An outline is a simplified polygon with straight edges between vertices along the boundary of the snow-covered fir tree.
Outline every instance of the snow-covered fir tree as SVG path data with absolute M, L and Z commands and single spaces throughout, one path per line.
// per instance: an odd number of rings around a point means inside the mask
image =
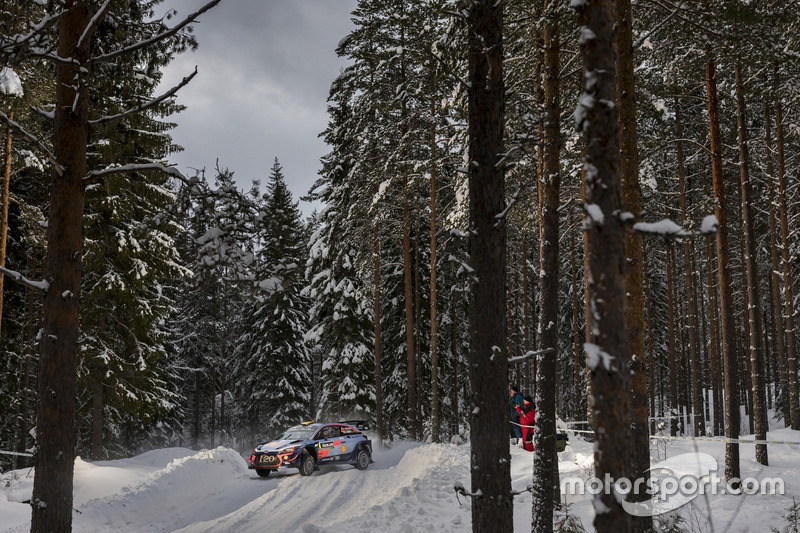
M 270 436 L 309 417 L 311 392 L 310 361 L 304 338 L 308 320 L 308 301 L 300 294 L 304 284 L 305 233 L 299 209 L 286 184 L 281 165 L 276 157 L 271 170 L 266 192 L 260 205 L 255 224 L 255 237 L 258 244 L 254 294 L 247 306 L 242 319 L 242 334 L 238 341 L 234 356 L 235 363 L 236 397 L 244 423 L 254 438 Z

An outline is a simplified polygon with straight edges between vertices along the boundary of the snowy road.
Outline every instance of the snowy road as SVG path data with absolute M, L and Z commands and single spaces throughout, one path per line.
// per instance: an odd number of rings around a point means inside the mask
M 360 532 L 471 532 L 470 501 L 458 500 L 452 487 L 459 482 L 469 487 L 469 446 L 400 443 L 390 450 L 376 450 L 373 465 L 364 472 L 348 466 L 327 467 L 307 478 L 290 471 L 262 479 L 248 469 L 244 460 L 235 450 L 223 448 L 198 452 L 177 448 L 152 451 L 130 459 L 92 463 L 76 460 L 74 533 L 207 532 L 309 533 Z M 763 531 L 786 524 L 782 517 L 798 490 L 800 446 L 770 447 L 771 466 L 764 468 L 753 461 L 753 446 L 742 445 L 743 476 L 777 475 L 787 480 L 785 496 L 717 496 L 682 507 L 679 512 L 689 520 L 705 522 L 710 511 L 713 526 L 706 531 Z M 28 533 L 30 525 L 30 507 L 23 502 L 31 498 L 33 474 L 27 469 L 0 475 L 0 533 Z M 561 477 L 590 477 L 593 468 L 591 444 L 573 437 L 566 452 L 558 455 Z M 512 483 L 514 490 L 524 490 L 531 482 L 532 454 L 512 446 Z M 724 456 L 724 444 L 700 443 L 696 449 L 691 442 L 670 442 L 667 448 L 652 448 L 654 460 L 666 450 L 670 456 L 697 450 L 714 455 L 721 466 Z M 531 518 L 531 495 L 527 492 L 515 497 L 514 518 L 516 531 L 529 531 Z M 593 513 L 590 496 L 571 496 L 571 510 L 590 532 Z M 782 429 L 773 433 L 773 438 L 798 440 L 800 433 Z

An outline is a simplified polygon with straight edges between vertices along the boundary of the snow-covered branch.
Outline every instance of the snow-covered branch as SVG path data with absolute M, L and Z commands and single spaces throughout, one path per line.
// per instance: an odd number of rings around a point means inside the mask
M 22 126 L 9 118 L 4 112 L 0 111 L 0 119 L 4 122 L 14 131 L 22 136 L 46 157 L 54 167 L 59 176 L 63 176 L 63 167 L 57 162 L 55 157 L 49 149 L 35 136 L 26 131 Z
M 189 83 L 198 73 L 197 66 L 191 75 L 184 77 L 180 83 L 159 97 L 144 103 L 140 105 L 113 116 L 107 116 L 94 120 L 89 121 L 90 126 L 95 126 L 117 120 L 139 113 L 157 105 L 167 99 L 174 96 L 178 91 Z
M 46 293 L 49 288 L 49 283 L 46 281 L 36 281 L 30 280 L 18 272 L 2 267 L 0 267 L 0 274 L 8 276 L 14 281 L 20 284 Z
M 212 0 L 178 24 L 172 28 L 148 39 L 143 40 L 129 46 L 104 55 L 98 56 L 92 59 L 92 62 L 107 62 L 125 54 L 142 49 L 159 42 L 178 33 L 182 29 L 193 22 L 200 16 L 220 3 L 221 0 Z
M 101 6 L 92 18 L 87 26 L 84 30 L 76 46 L 76 49 L 80 49 L 84 43 L 85 40 L 91 36 L 107 14 L 111 5 L 111 0 L 106 0 L 105 4 Z
M 83 180 L 84 184 L 89 184 L 112 175 L 134 172 L 156 171 L 160 171 L 185 183 L 192 184 L 191 180 L 185 177 L 177 168 L 168 166 L 158 163 L 149 163 L 145 164 L 131 164 L 119 166 L 108 167 L 101 170 L 90 172 Z
M 509 363 L 514 363 L 523 361 L 537 355 L 553 352 L 556 349 L 552 348 L 547 348 L 542 350 L 534 351 L 527 351 L 524 355 L 510 358 L 508 360 Z
M 662 236 L 666 238 L 673 238 L 703 236 L 715 234 L 718 228 L 718 222 L 715 215 L 708 215 L 703 219 L 700 231 L 695 231 L 687 230 L 670 219 L 666 219 L 653 223 L 640 222 L 633 225 L 633 230 L 645 234 Z

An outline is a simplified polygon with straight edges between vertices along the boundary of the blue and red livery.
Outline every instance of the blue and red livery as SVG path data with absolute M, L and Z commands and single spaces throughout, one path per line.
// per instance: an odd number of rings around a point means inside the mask
M 260 477 L 267 477 L 270 473 L 280 469 L 297 468 L 301 475 L 308 476 L 320 465 L 348 464 L 362 470 L 366 469 L 372 461 L 371 457 L 372 453 L 371 440 L 361 431 L 370 429 L 368 423 L 363 421 L 349 421 L 336 423 L 321 423 L 307 422 L 290 428 L 280 436 L 256 447 L 248 458 L 248 467 L 255 470 Z

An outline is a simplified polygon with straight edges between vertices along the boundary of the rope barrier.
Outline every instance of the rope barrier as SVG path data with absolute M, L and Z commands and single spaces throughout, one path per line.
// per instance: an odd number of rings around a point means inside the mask
M 751 440 L 709 437 L 686 437 L 659 435 L 648 435 L 649 439 L 658 440 L 674 440 L 693 441 L 710 442 L 730 444 L 734 443 L 747 444 L 761 444 L 784 445 L 800 445 L 800 442 L 792 441 L 764 440 Z M 561 429 L 564 431 L 576 433 L 595 434 L 595 431 L 587 430 Z
M 0 454 L 6 455 L 21 456 L 30 457 L 34 457 L 34 455 L 29 453 L 16 452 L 8 451 L 0 451 Z
M 676 440 L 691 441 L 712 442 L 728 444 L 736 443 L 745 444 L 759 444 L 782 445 L 800 445 L 800 441 L 759 440 L 731 439 L 727 438 L 705 437 L 686 437 L 659 435 L 649 435 L 648 438 L 655 440 Z M 589 434 L 595 434 L 594 430 L 581 430 L 562 428 L 558 428 L 558 431 L 567 432 Z M 514 425 L 525 428 L 535 428 L 535 426 L 529 426 L 523 425 L 513 422 L 510 423 Z

